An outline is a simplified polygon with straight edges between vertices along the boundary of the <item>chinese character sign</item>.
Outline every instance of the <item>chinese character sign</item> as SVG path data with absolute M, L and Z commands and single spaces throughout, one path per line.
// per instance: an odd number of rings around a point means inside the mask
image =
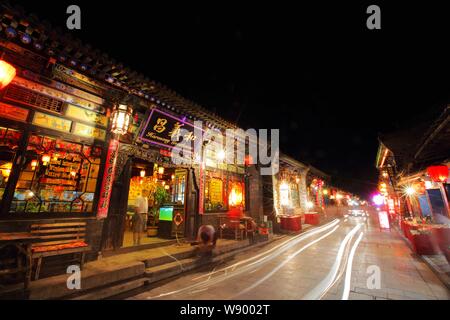
M 101 189 L 98 207 L 97 218 L 106 218 L 108 213 L 109 204 L 112 190 L 118 151 L 119 141 L 115 139 L 111 139 L 108 150 L 103 179 Z

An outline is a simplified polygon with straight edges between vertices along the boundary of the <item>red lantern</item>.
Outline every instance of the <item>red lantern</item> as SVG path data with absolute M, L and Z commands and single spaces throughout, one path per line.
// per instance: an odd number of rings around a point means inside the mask
M 244 161 L 246 166 L 249 166 L 254 163 L 253 161 L 253 157 L 250 155 L 246 155 Z
M 436 166 L 431 166 L 427 168 L 427 172 L 431 179 L 435 182 L 439 182 L 443 183 L 443 182 L 447 181 L 448 177 L 448 170 L 447 166 L 443 165 L 440 165 Z
M 12 81 L 16 74 L 16 70 L 13 66 L 6 62 L 2 60 L 0 60 L 0 89 L 2 89 L 5 87 Z

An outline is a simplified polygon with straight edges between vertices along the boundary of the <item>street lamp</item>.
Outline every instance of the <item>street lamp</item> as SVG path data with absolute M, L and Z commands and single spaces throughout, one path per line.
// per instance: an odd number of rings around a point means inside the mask
M 409 196 L 413 196 L 416 192 L 415 188 L 412 185 L 410 186 L 405 187 L 404 192 L 405 190 L 405 194 Z
M 114 106 L 111 117 L 112 117 L 112 122 L 111 131 L 115 134 L 123 135 L 127 133 L 130 123 L 131 116 L 133 111 L 131 107 L 123 104 L 119 104 Z
M 10 64 L 2 60 L 0 60 L 0 89 L 2 89 L 5 87 L 12 81 L 16 74 L 16 69 Z

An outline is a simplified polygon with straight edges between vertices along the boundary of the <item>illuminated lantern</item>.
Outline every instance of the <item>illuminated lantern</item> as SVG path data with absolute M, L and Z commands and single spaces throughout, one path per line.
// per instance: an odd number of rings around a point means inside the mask
M 230 193 L 229 198 L 229 205 L 232 206 L 237 206 L 242 204 L 243 200 L 243 195 L 241 186 L 237 184 L 234 184 Z
M 132 108 L 126 105 L 120 104 L 115 106 L 114 107 L 111 117 L 112 117 L 112 121 L 111 132 L 115 133 L 116 134 L 123 135 L 127 133 L 129 128 L 130 120 L 132 113 Z
M 443 165 L 438 165 L 440 166 L 431 166 L 427 168 L 427 172 L 431 179 L 435 182 L 439 182 L 444 183 L 448 178 L 448 170 L 447 166 Z
M 300 178 L 297 177 L 295 181 L 296 181 L 297 185 L 300 181 Z
M 44 166 L 45 166 L 49 163 L 51 158 L 50 159 L 50 155 L 46 154 L 45 153 L 42 157 L 42 161 Z
M 323 192 L 324 195 L 328 195 L 328 190 L 326 189 L 324 189 Z
M 165 189 L 167 190 L 171 187 L 169 185 L 165 185 Z
M 244 160 L 244 164 L 247 166 L 248 166 L 254 163 L 253 161 L 253 157 L 250 155 L 246 155 Z
M 171 176 L 172 181 L 173 180 L 175 179 L 175 175 L 173 173 Z
M 219 150 L 217 153 L 217 160 L 222 161 L 224 160 L 226 155 L 224 150 L 220 149 L 222 150 Z
M 140 177 L 143 177 L 141 178 L 145 177 L 146 173 L 146 171 L 145 170 L 141 170 L 140 173 Z
M 158 169 L 158 173 L 162 175 L 163 174 L 164 174 L 165 169 L 163 168 L 165 167 L 159 167 Z
M 35 159 L 31 161 L 31 166 L 34 171 L 37 166 L 37 159 L 36 161 Z
M 5 87 L 12 81 L 16 74 L 16 70 L 13 66 L 6 62 L 2 60 L 0 60 L 0 89 L 2 89 Z

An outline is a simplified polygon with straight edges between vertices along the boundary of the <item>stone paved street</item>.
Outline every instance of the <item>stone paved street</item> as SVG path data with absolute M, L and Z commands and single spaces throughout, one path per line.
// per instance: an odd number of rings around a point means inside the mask
M 350 300 L 366 300 L 391 299 L 396 300 L 429 299 L 440 300 L 450 299 L 450 293 L 424 262 L 414 255 L 406 243 L 395 230 L 387 231 L 379 229 L 375 211 L 371 212 L 369 217 L 361 217 L 343 216 L 324 225 L 307 231 L 299 235 L 286 237 L 256 251 L 251 254 L 247 253 L 236 256 L 232 261 L 184 275 L 174 280 L 161 284 L 157 284 L 129 298 L 129 299 L 281 299 L 287 300 L 308 299 L 342 299 L 346 294 Z M 373 281 L 373 266 L 378 267 L 380 272 L 380 287 L 370 289 L 367 284 L 369 276 Z M 352 255 L 354 250 L 352 268 L 348 269 L 348 262 Z M 346 286 L 346 278 L 351 281 Z M 377 283 L 369 280 L 369 285 Z

